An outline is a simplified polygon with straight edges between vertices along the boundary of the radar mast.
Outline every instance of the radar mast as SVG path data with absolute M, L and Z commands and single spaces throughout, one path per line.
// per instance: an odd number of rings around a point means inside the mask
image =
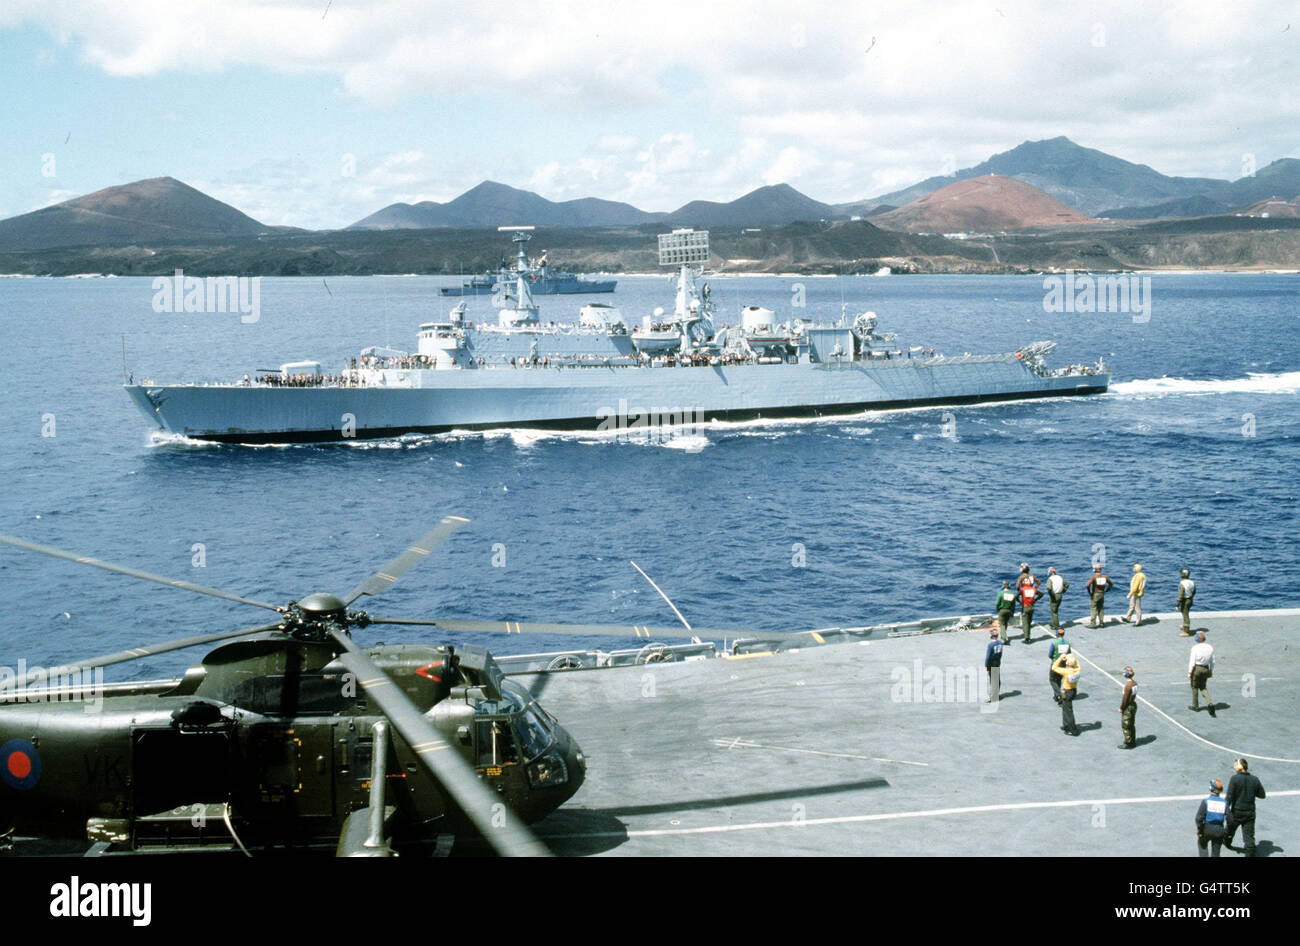
M 658 236 L 660 266 L 680 266 L 673 319 L 685 328 L 691 322 L 709 318 L 711 311 L 708 286 L 704 287 L 702 295 L 695 282 L 704 275 L 704 266 L 709 260 L 709 233 L 688 228 L 680 228 Z M 692 264 L 700 264 L 698 272 L 692 269 Z

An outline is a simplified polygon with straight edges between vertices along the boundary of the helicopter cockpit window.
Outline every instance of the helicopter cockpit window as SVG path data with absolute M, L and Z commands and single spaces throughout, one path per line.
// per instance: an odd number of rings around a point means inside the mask
M 554 735 L 547 721 L 536 710 L 535 706 L 530 706 L 524 713 L 513 720 L 521 748 L 525 759 L 530 761 L 541 755 L 554 741 Z
M 241 681 L 234 689 L 231 702 L 244 709 L 266 715 L 331 715 L 350 712 L 354 709 L 354 701 L 344 695 L 346 687 L 342 675 L 337 673 L 304 673 L 292 675 L 265 675 Z

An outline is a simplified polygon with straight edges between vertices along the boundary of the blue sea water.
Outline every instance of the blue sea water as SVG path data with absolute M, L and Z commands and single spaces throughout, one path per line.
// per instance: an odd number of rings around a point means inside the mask
M 1150 320 L 1136 323 L 1130 313 L 1046 313 L 1042 277 L 718 277 L 712 286 L 724 320 L 748 303 L 766 304 L 783 317 L 802 292 L 810 315 L 832 318 L 871 309 L 902 344 L 926 344 L 950 354 L 1006 351 L 1040 338 L 1060 343 L 1051 363 L 1106 361 L 1113 369 L 1112 391 L 1101 397 L 861 414 L 837 419 L 712 425 L 671 443 L 630 443 L 587 434 L 520 431 L 411 437 L 386 442 L 252 448 L 159 441 L 121 390 L 124 337 L 126 371 L 159 380 L 234 379 L 255 368 L 313 357 L 332 367 L 371 343 L 413 348 L 417 326 L 450 308 L 433 278 L 263 279 L 258 322 L 244 325 L 237 314 L 157 313 L 150 279 L 0 279 L 0 331 L 7 362 L 0 376 L 0 532 L 274 602 L 352 587 L 450 512 L 473 522 L 367 609 L 380 615 L 673 625 L 672 612 L 628 563 L 638 562 L 697 627 L 793 630 L 986 610 L 1022 559 L 1044 574 L 1051 564 L 1073 581 L 1066 613 L 1086 611 L 1082 587 L 1096 555 L 1121 585 L 1136 560 L 1149 572 L 1147 611 L 1173 609 L 1179 567 L 1190 567 L 1201 586 L 1196 605 L 1208 609 L 1300 605 L 1297 498 L 1300 461 L 1300 275 L 1161 274 L 1153 277 Z M 47 664 L 169 638 L 260 623 L 264 613 L 0 546 L 0 664 Z M 615 302 L 637 321 L 655 305 L 671 306 L 671 285 L 660 277 L 623 277 L 615 296 L 542 300 L 544 318 L 569 319 L 583 301 Z M 117 668 L 110 680 L 174 673 L 202 655 L 192 650 Z M 574 640 L 468 637 L 505 654 L 570 648 Z M 374 628 L 360 633 L 369 640 L 445 639 L 418 629 Z M 489 299 L 470 299 L 470 318 L 490 317 Z M 588 646 L 625 647 L 628 641 L 588 640 Z

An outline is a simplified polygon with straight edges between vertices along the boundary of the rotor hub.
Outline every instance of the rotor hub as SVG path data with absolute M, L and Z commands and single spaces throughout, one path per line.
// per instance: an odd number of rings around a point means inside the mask
M 317 593 L 306 596 L 298 602 L 298 607 L 304 614 L 314 617 L 341 616 L 346 608 L 345 602 L 340 598 L 332 594 L 324 593 Z

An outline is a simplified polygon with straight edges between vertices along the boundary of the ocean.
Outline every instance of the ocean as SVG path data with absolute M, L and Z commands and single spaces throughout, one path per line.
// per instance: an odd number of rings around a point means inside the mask
M 1087 614 L 1083 585 L 1096 559 L 1123 590 L 1135 560 L 1148 572 L 1146 611 L 1173 610 L 1179 567 L 1193 570 L 1199 610 L 1300 605 L 1297 494 L 1300 489 L 1300 276 L 1292 274 L 1157 274 L 1150 278 L 1150 312 L 1045 312 L 1042 276 L 713 277 L 719 320 L 735 322 L 744 303 L 831 319 L 872 309 L 901 345 L 927 345 L 947 354 L 1003 352 L 1043 338 L 1059 343 L 1049 365 L 1104 360 L 1113 370 L 1111 393 L 1096 397 L 869 413 L 833 419 L 710 424 L 677 438 L 636 442 L 593 434 L 510 430 L 316 446 L 250 447 L 201 445 L 155 436 L 121 389 L 123 374 L 168 381 L 234 379 L 259 368 L 312 357 L 330 369 L 369 344 L 414 349 L 416 329 L 460 301 L 437 295 L 450 277 L 264 278 L 255 323 L 235 313 L 157 313 L 150 278 L 0 279 L 0 328 L 8 361 L 0 379 L 0 532 L 271 602 L 353 587 L 450 512 L 472 522 L 382 597 L 363 600 L 371 614 L 398 617 L 674 625 L 676 617 L 629 562 L 637 561 L 695 627 L 794 631 L 985 611 L 1022 560 L 1042 575 L 1053 565 L 1071 581 L 1064 613 Z M 264 612 L 0 546 L 0 581 L 6 604 L 0 632 L 0 665 L 46 665 L 171 638 L 262 623 Z M 543 319 L 572 320 L 583 302 L 616 303 L 631 323 L 673 300 L 668 277 L 622 277 L 614 296 L 540 297 Z M 464 637 L 501 653 L 637 646 L 626 639 Z M 107 671 L 110 681 L 173 674 L 202 656 L 202 650 L 169 654 Z M 451 641 L 427 628 L 374 627 L 357 633 L 365 641 Z M 471 319 L 492 318 L 488 297 L 468 298 Z M 1123 592 L 1116 592 L 1108 610 L 1123 613 Z

